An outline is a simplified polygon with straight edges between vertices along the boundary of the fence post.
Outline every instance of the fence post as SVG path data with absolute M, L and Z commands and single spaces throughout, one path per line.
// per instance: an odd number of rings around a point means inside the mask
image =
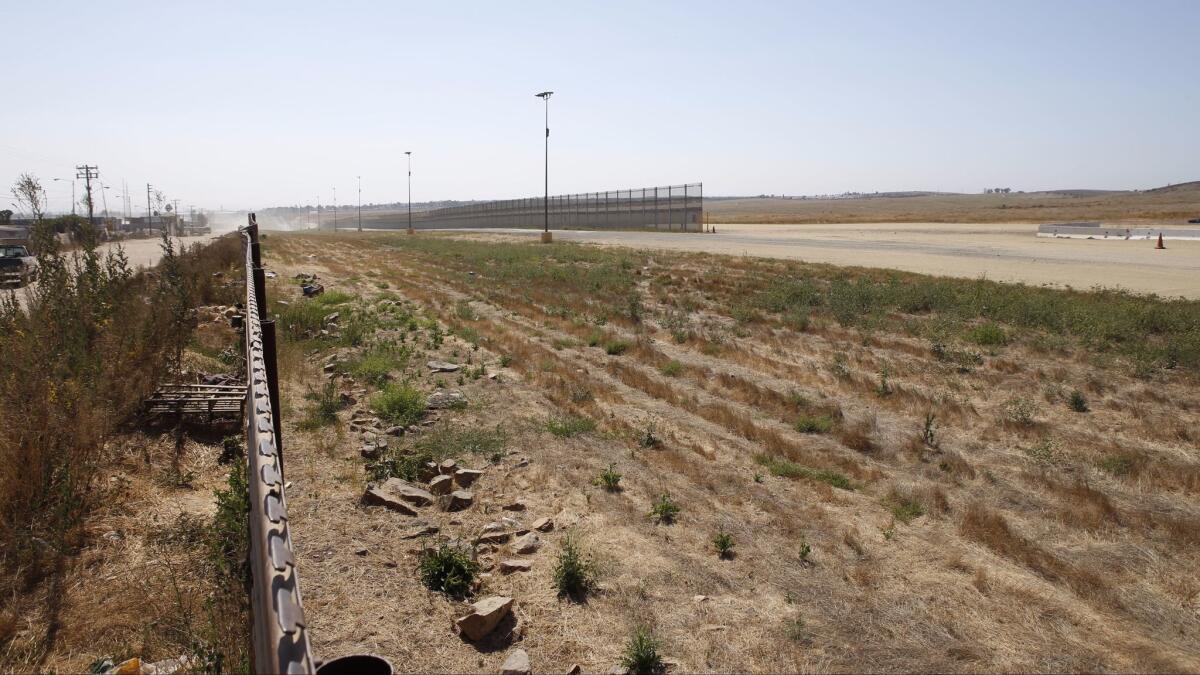
M 673 231 L 673 186 L 668 186 L 668 231 Z
M 261 320 L 263 349 L 268 388 L 270 393 L 274 434 L 281 472 L 283 471 L 284 453 L 281 430 L 282 426 L 281 404 L 279 392 L 279 378 L 277 354 L 276 325 L 275 318 Z M 265 304 L 265 291 L 263 298 Z
M 656 231 L 659 227 L 658 220 L 658 189 L 657 185 L 654 189 L 654 206 L 653 210 L 654 214 L 654 224 Z

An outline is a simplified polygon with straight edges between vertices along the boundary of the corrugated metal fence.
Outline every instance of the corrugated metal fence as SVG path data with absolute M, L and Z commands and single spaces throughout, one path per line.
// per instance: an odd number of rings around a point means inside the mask
M 486 202 L 412 213 L 412 226 L 417 229 L 453 228 L 542 228 L 547 209 L 550 229 L 614 229 L 637 228 L 697 232 L 702 230 L 703 183 L 688 184 L 550 196 L 548 202 L 542 197 Z M 406 214 L 400 212 L 394 222 L 373 222 L 372 228 L 406 228 L 408 223 Z

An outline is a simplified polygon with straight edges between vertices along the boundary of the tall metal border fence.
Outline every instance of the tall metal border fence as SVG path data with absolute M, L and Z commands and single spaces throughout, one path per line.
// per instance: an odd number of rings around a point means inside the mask
M 548 205 L 548 220 L 550 229 L 601 229 L 646 228 L 667 231 L 702 231 L 703 183 L 686 184 L 550 196 L 548 202 L 542 197 L 487 202 L 412 213 L 413 228 L 539 228 L 543 226 L 544 210 Z M 394 223 L 374 224 L 374 227 L 407 228 L 407 216 L 401 212 Z

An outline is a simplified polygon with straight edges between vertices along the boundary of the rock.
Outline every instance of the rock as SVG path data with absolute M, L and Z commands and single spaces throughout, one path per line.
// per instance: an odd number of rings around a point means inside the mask
M 502 506 L 503 510 L 521 512 L 526 510 L 526 504 L 522 501 L 519 500 L 512 503 Z
M 401 426 L 393 426 L 386 429 L 385 432 L 387 435 L 396 437 L 403 436 L 405 432 L 405 427 Z
M 532 565 L 531 561 L 525 560 L 508 559 L 500 562 L 499 568 L 502 573 L 507 574 L 517 572 L 525 572 L 530 571 Z
M 459 370 L 461 366 L 451 363 L 440 361 L 432 360 L 427 363 L 427 367 L 434 372 L 455 372 Z
M 486 543 L 482 544 L 478 544 L 475 548 L 477 554 L 487 554 L 495 552 L 495 547 Z
M 418 474 L 419 479 L 427 482 L 440 473 L 437 464 L 433 462 L 426 462 L 421 468 Z
M 540 538 L 534 533 L 529 533 L 519 538 L 513 542 L 512 550 L 519 554 L 527 554 L 536 552 L 541 544 Z
M 336 371 L 337 367 L 337 363 L 330 363 L 323 366 L 323 372 L 328 373 L 332 373 Z
M 617 665 L 612 667 L 608 673 L 608 675 L 629 675 L 629 670 L 623 666 Z
M 429 491 L 435 495 L 445 495 L 450 493 L 453 488 L 453 480 L 450 476 L 444 475 L 440 475 L 433 478 L 429 483 Z
M 439 498 L 439 503 L 442 509 L 446 511 L 457 511 L 465 509 L 471 506 L 473 502 L 473 495 L 470 491 L 464 490 L 457 490 Z
M 392 493 L 401 499 L 417 506 L 425 506 L 433 504 L 435 500 L 434 495 L 422 488 L 397 478 L 390 478 L 380 487 L 384 490 Z
M 693 601 L 699 603 L 708 601 L 710 597 L 703 595 L 693 595 Z
M 437 466 L 437 470 L 439 474 L 451 476 L 457 472 L 457 464 L 455 460 L 451 459 L 446 459 Z
M 462 634 L 470 640 L 479 640 L 488 635 L 510 611 L 514 602 L 512 598 L 500 596 L 492 596 L 479 601 L 473 604 L 471 613 L 458 619 L 456 623 Z
M 543 532 L 548 532 L 553 530 L 554 526 L 553 521 L 548 517 L 543 517 L 533 522 L 532 529 Z
M 381 506 L 408 516 L 413 516 L 418 515 L 416 511 L 404 501 L 395 495 L 378 487 L 371 487 L 366 490 L 361 501 L 365 504 L 376 506 Z
M 508 541 L 512 536 L 512 532 L 492 532 L 488 533 L 482 534 L 476 538 L 476 543 L 499 544 Z
M 325 316 L 323 322 L 326 326 L 327 325 L 333 324 L 338 322 L 340 318 L 340 312 L 334 312 L 330 314 Z
M 484 471 L 468 469 L 458 469 L 454 474 L 454 482 L 461 487 L 469 487 L 482 475 Z
M 523 649 L 514 649 L 507 657 L 501 667 L 500 675 L 531 675 L 532 671 L 528 654 Z
M 373 443 L 364 443 L 360 450 L 361 456 L 366 459 L 376 459 L 381 455 L 381 450 Z
M 423 521 L 412 522 L 413 528 L 399 535 L 401 539 L 409 539 L 435 534 L 439 532 L 439 527 Z
M 465 407 L 468 403 L 466 396 L 461 391 L 451 390 L 438 390 L 427 396 L 427 408 L 433 410 L 457 408 Z
M 578 664 L 573 664 L 568 671 L 566 675 L 582 675 L 582 667 Z
M 139 657 L 135 657 L 121 663 L 106 671 L 106 675 L 140 675 L 142 668 L 142 663 Z
M 352 542 L 352 547 L 356 555 L 362 556 L 366 556 L 369 552 L 369 548 L 365 545 L 359 542 Z

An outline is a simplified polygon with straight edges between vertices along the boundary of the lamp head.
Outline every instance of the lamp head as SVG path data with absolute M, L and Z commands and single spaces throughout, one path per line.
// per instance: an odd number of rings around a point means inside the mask
M 544 100 L 549 98 L 554 92 L 552 91 L 545 91 L 534 95 L 537 97 L 543 98 Z

